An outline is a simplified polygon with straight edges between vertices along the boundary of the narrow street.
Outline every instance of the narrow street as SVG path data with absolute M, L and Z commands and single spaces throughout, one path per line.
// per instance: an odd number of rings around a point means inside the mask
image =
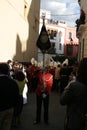
M 42 120 L 40 124 L 34 125 L 33 124 L 34 119 L 35 121 L 36 103 L 36 99 L 35 94 L 36 93 L 32 92 L 30 94 L 29 92 L 28 99 L 28 103 L 25 105 L 24 106 L 21 118 L 21 122 L 20 126 L 16 128 L 17 127 L 12 127 L 12 129 L 10 130 L 49 130 L 47 129 L 52 130 L 63 130 L 64 121 L 65 111 L 65 107 L 60 105 L 59 100 L 59 94 L 56 92 L 52 92 L 50 97 L 49 112 L 49 122 L 50 124 L 48 125 L 44 124 L 43 119 L 43 107 L 42 110 Z

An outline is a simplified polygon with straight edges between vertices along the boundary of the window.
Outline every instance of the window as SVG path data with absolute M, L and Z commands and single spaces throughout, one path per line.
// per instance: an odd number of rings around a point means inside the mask
M 57 31 L 54 31 L 54 37 L 56 37 L 57 33 Z
M 63 44 L 59 43 L 59 50 L 62 50 L 62 45 Z
M 55 36 L 56 38 L 57 31 L 56 30 L 52 30 L 48 29 L 47 31 L 50 39 L 54 39 Z
M 62 32 L 60 30 L 59 35 L 61 38 L 62 36 Z
M 72 38 L 72 34 L 73 33 L 69 32 L 69 37 L 67 38 L 71 39 Z
M 51 30 L 50 37 L 50 39 L 54 39 L 54 34 L 53 30 Z
M 59 42 L 61 42 L 62 32 L 60 30 L 59 35 Z
M 49 36 L 50 34 L 50 30 L 48 28 L 47 32 Z

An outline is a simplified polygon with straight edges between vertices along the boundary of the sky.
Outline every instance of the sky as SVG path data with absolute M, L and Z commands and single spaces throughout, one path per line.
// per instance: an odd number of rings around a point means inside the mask
M 40 7 L 42 9 L 48 10 L 51 11 L 51 18 L 57 20 L 61 21 L 65 21 L 66 22 L 68 26 L 76 26 L 75 20 L 76 21 L 80 16 L 80 8 L 78 2 L 78 0 L 41 0 Z

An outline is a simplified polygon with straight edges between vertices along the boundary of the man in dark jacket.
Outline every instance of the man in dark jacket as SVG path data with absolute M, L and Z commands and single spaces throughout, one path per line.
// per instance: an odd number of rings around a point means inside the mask
M 65 130 L 85 130 L 86 125 L 86 121 L 87 107 L 87 58 L 83 58 L 80 63 L 77 74 L 76 81 L 72 81 L 66 86 L 68 87 L 65 87 L 63 92 L 60 98 L 60 101 L 61 105 L 65 105 L 67 106 L 66 115 L 66 121 L 68 122 L 65 122 Z
M 0 63 L 0 130 L 10 130 L 12 118 L 13 114 L 14 108 L 16 105 L 18 101 L 19 95 L 19 91 L 17 83 L 12 79 L 10 78 L 9 73 L 9 68 L 7 64 L 5 63 Z

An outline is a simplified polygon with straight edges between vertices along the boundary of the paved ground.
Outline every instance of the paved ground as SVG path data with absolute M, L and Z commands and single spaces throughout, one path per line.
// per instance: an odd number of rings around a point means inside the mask
M 60 97 L 58 93 L 56 92 L 52 92 L 50 98 L 49 114 L 49 120 L 50 124 L 48 125 L 44 124 L 43 119 L 43 108 L 42 111 L 42 122 L 40 124 L 34 125 L 33 126 L 33 122 L 35 118 L 36 102 L 36 100 L 35 93 L 31 92 L 33 93 L 29 93 L 28 98 L 28 104 L 24 105 L 24 106 L 21 118 L 21 125 L 17 128 L 13 128 L 13 126 L 11 130 L 63 130 L 64 119 L 65 113 L 65 107 L 60 105 L 59 101 L 59 97 Z

